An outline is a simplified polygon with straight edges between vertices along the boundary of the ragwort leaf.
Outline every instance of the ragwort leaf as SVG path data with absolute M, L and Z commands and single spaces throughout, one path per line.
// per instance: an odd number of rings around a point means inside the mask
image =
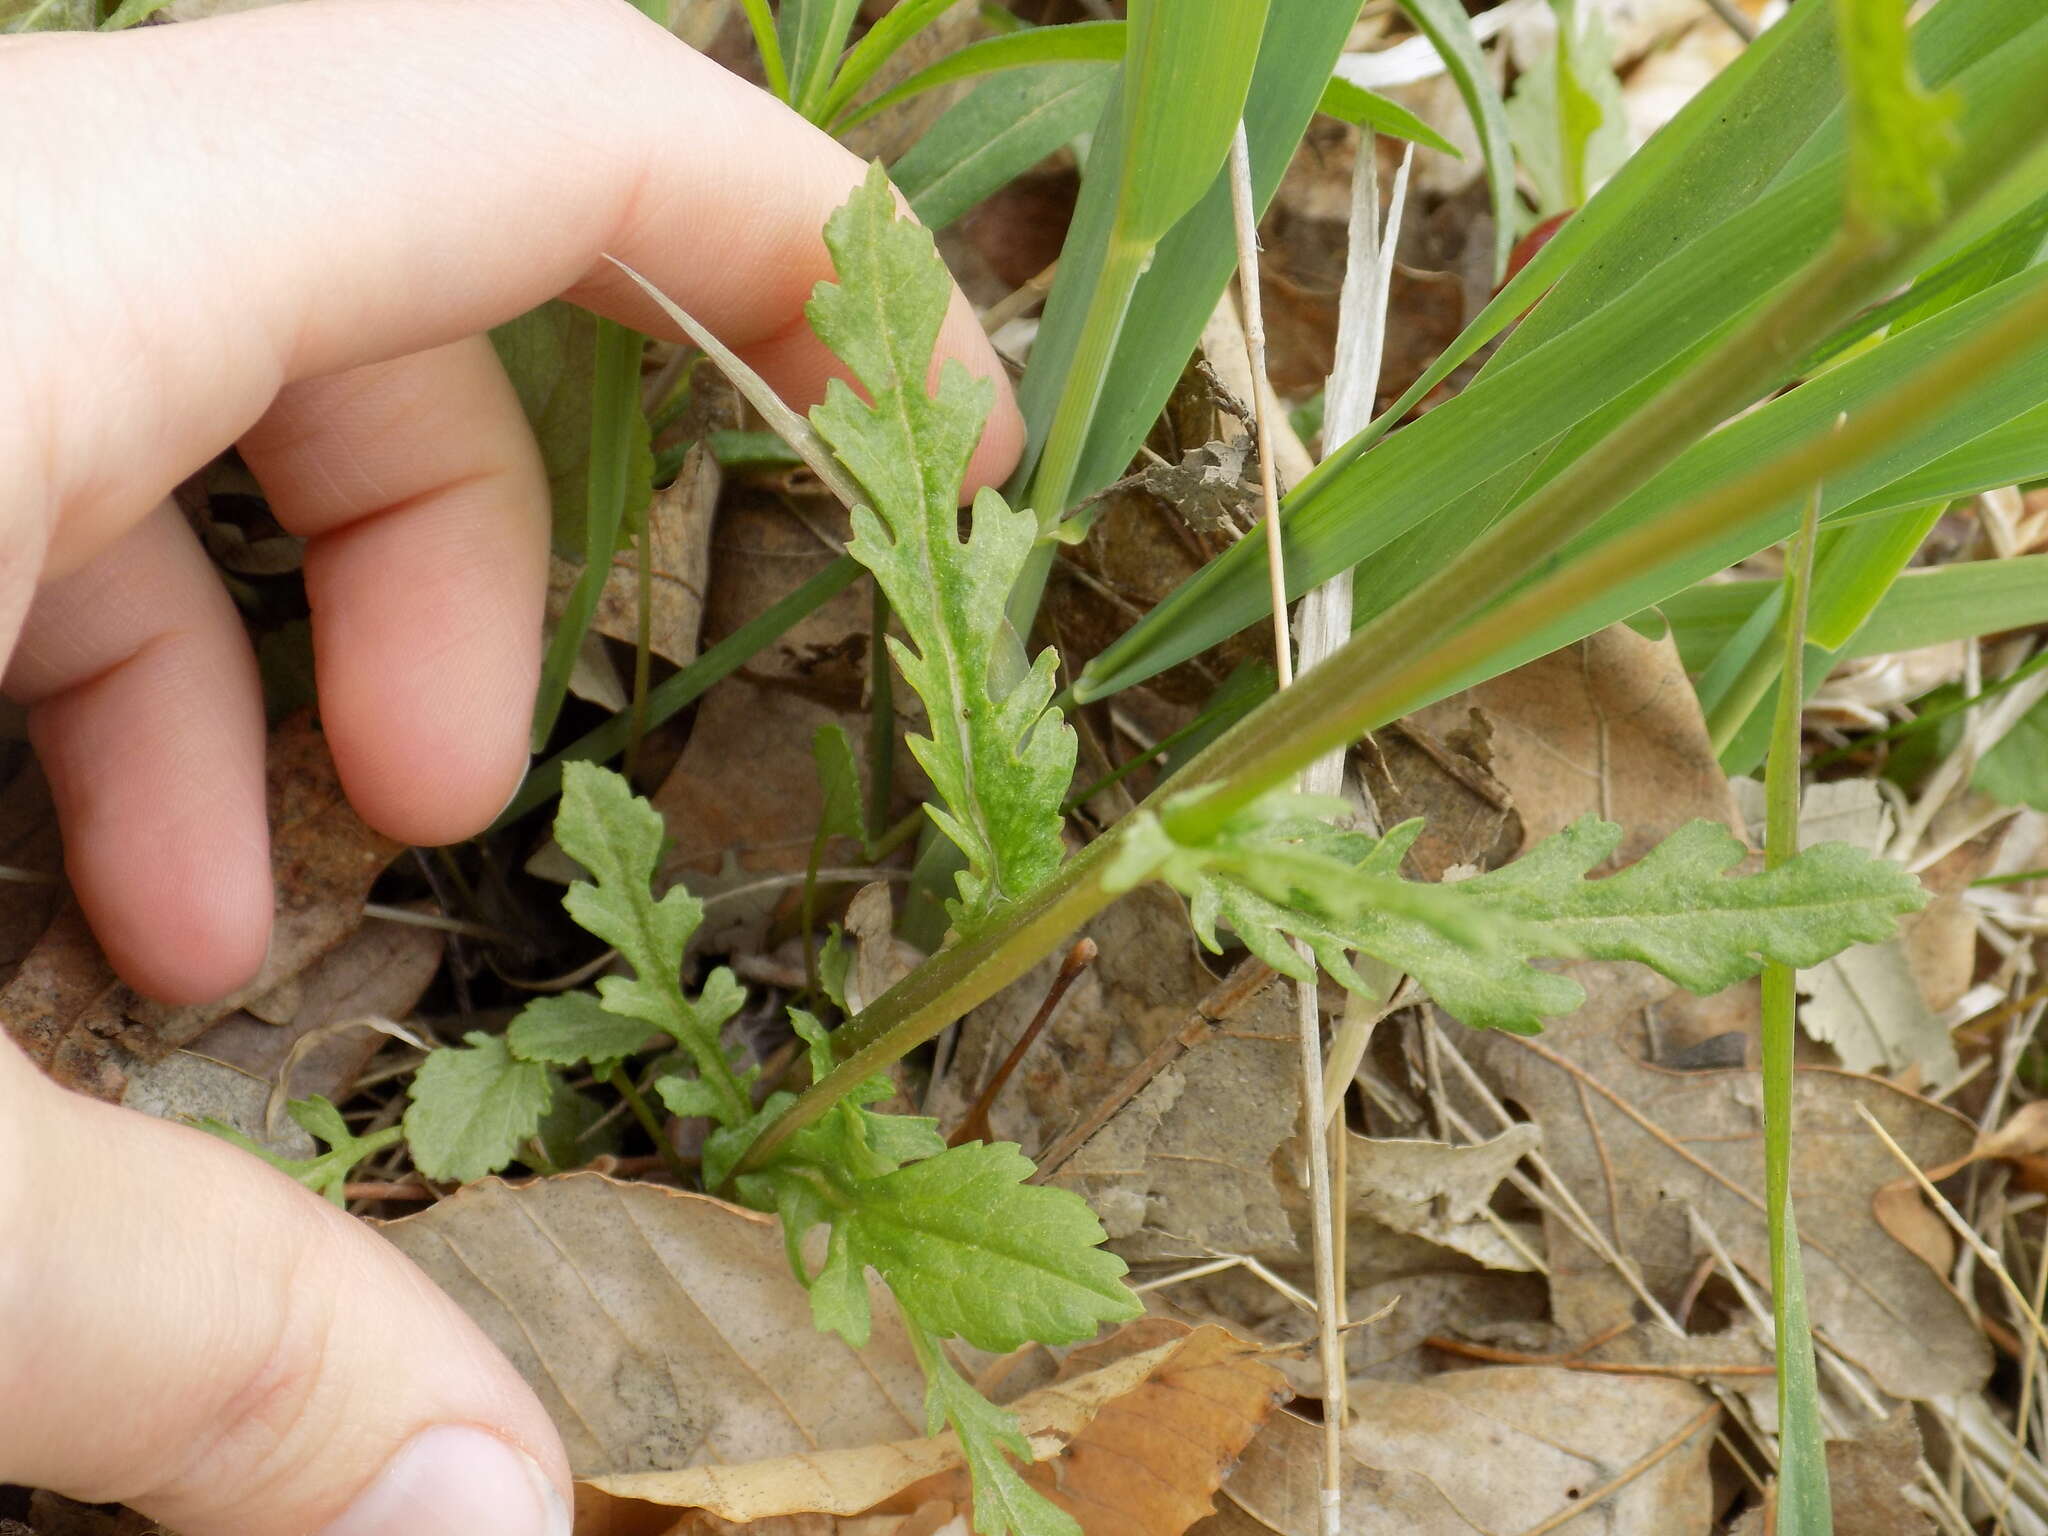
M 896 216 L 886 178 L 878 166 L 825 228 L 840 283 L 819 285 L 806 311 L 817 334 L 855 373 L 873 404 L 836 379 L 811 419 L 868 496 L 853 512 L 852 554 L 875 575 L 910 639 L 889 642 L 899 668 L 926 706 L 931 734 L 909 737 L 909 746 L 939 794 L 931 815 L 967 858 L 951 917 L 962 930 L 1048 879 L 1062 859 L 1060 804 L 1075 764 L 1076 737 L 1049 706 L 1056 658 L 1048 648 L 1026 669 L 1018 640 L 1000 617 L 1037 536 L 1037 519 L 985 489 L 975 502 L 969 536 L 959 535 L 958 493 L 992 397 L 992 387 L 949 360 L 932 395 L 924 384 L 951 288 L 928 233 Z

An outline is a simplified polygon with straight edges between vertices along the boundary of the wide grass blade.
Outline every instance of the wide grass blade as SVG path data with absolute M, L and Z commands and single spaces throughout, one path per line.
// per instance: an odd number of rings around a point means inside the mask
M 1236 0 L 1230 5 L 1209 5 L 1206 0 L 1131 0 L 1115 114 L 1120 131 L 1114 144 L 1095 144 L 1090 169 L 1111 175 L 1107 230 L 1090 266 L 1078 273 L 1063 261 L 1054 292 L 1081 279 L 1085 296 L 1068 369 L 1051 416 L 1026 502 L 1037 510 L 1043 531 L 1057 526 L 1078 494 L 1076 482 L 1103 392 L 1135 292 L 1163 239 L 1213 186 L 1241 117 L 1266 28 L 1268 0 Z M 1035 611 L 1036 591 L 1024 591 L 1019 604 Z
M 2048 623 L 2048 554 L 1922 568 L 1907 571 L 1892 582 L 1869 617 L 1839 651 L 1840 659 L 1889 654 Z M 1758 611 L 1772 604 L 1780 584 L 1769 580 L 1742 580 L 1694 586 L 1667 599 L 1658 608 L 1689 670 L 1702 669 Z
M 1099 120 L 1115 79 L 1114 66 L 1100 63 L 1061 64 L 985 79 L 943 115 L 891 169 L 891 176 L 921 222 L 933 229 L 943 228 L 1065 143 L 1088 131 Z
M 859 11 L 860 0 L 783 0 L 777 27 L 788 66 L 792 103 L 807 119 L 822 121 L 835 66 Z
M 1115 479 L 1127 467 L 1168 396 L 1231 274 L 1234 248 L 1228 188 L 1218 176 L 1197 206 L 1163 239 L 1131 296 L 1123 333 L 1138 340 L 1114 349 L 1099 383 L 1075 383 L 1083 325 L 1107 252 L 1117 189 L 1112 167 L 1124 157 L 1120 110 L 1107 113 L 1095 136 L 1091 162 L 1019 397 L 1033 444 L 1041 444 L 1068 391 L 1086 387 L 1095 399 L 1069 497 L 1079 499 Z M 1348 0 L 1274 0 L 1243 110 L 1252 159 L 1255 202 L 1263 209 L 1298 144 L 1356 16 Z M 1033 465 L 1025 463 L 1012 489 L 1025 485 Z
M 1028 67 L 1087 62 L 1118 63 L 1124 56 L 1126 29 L 1122 21 L 1089 21 L 1056 26 L 1036 27 L 975 41 L 916 73 L 833 123 L 834 131 L 841 132 L 894 105 L 936 87 L 966 79 Z

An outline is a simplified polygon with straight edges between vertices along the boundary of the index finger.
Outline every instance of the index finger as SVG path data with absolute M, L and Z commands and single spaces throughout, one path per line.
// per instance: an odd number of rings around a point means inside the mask
M 423 350 L 484 329 L 560 293 L 657 335 L 670 327 L 602 256 L 638 269 L 805 404 L 835 369 L 802 320 L 811 287 L 832 273 L 819 231 L 863 173 L 859 161 L 785 107 L 688 49 L 619 0 L 511 0 L 485 7 L 434 0 L 325 0 L 112 36 L 48 36 L 0 41 L 0 139 L 49 147 L 11 168 L 11 240 L 20 257 L 4 298 L 14 355 L 37 360 L 34 410 L 0 412 L 46 438 L 0 460 L 37 466 L 27 504 L 45 510 L 53 573 L 75 564 L 140 517 L 178 478 L 251 427 L 285 384 Z M 1023 433 L 999 364 L 958 294 L 940 349 L 999 386 L 974 474 L 993 481 L 1014 461 Z M 81 100 L 92 102 L 89 132 L 51 135 L 48 124 L 79 120 Z

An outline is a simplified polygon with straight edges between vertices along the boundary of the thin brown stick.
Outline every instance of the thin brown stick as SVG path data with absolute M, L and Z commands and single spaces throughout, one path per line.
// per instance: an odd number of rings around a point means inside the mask
M 1705 1376 L 1768 1377 L 1776 1375 L 1775 1365 L 1684 1363 L 1670 1364 L 1588 1361 L 1578 1358 L 1578 1352 L 1555 1355 L 1502 1349 L 1433 1334 L 1422 1341 L 1425 1346 L 1446 1353 L 1492 1363 L 1549 1367 L 1594 1373 L 1633 1376 L 1663 1376 L 1689 1378 Z
M 991 1139 L 990 1112 L 994 1101 L 1082 972 L 1097 956 L 1096 942 L 1085 936 L 1075 942 L 1066 955 L 1037 1012 L 1021 1034 L 965 1116 L 947 1139 L 949 1148 L 970 1141 Z
M 1107 1123 L 1109 1119 L 1186 1051 L 1224 1026 L 1276 974 L 1261 962 L 1246 959 L 1196 1004 L 1190 1020 L 1177 1032 L 1163 1040 L 1098 1102 L 1082 1120 L 1056 1140 L 1040 1157 L 1038 1167 L 1028 1182 L 1045 1183 Z
M 1721 1413 L 1720 1405 L 1716 1402 L 1705 1409 L 1676 1434 L 1649 1452 L 1613 1478 L 1599 1485 L 1552 1516 L 1523 1531 L 1519 1536 L 1540 1536 L 1578 1519 L 1586 1512 L 1617 1492 L 1681 1447 Z

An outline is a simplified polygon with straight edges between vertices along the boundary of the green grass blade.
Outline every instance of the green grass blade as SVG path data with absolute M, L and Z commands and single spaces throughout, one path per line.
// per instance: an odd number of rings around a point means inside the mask
M 1244 0 L 1222 7 L 1199 0 L 1131 0 L 1115 113 L 1121 131 L 1113 145 L 1096 142 L 1090 169 L 1113 176 L 1107 231 L 1096 260 L 1086 272 L 1086 297 L 1063 386 L 1051 415 L 1026 502 L 1037 511 L 1042 529 L 1054 528 L 1080 494 L 1078 475 L 1134 294 L 1161 241 L 1214 185 L 1246 101 L 1266 24 L 1269 0 Z M 1035 610 L 1041 574 L 1037 569 L 1020 590 L 1019 606 Z M 1054 290 L 1070 277 L 1064 262 Z
M 821 121 L 837 63 L 859 9 L 860 0 L 784 0 L 779 16 L 779 31 L 789 70 L 792 105 L 813 122 Z
M 1358 612 L 1368 617 L 1480 535 L 1517 487 L 1531 495 L 1636 413 L 1697 357 L 1732 336 L 1743 315 L 1731 312 L 1729 292 L 1766 295 L 1828 240 L 1843 207 L 1841 161 L 1825 160 L 1702 235 L 1632 287 L 1543 345 L 1500 356 L 1461 396 L 1319 483 L 1313 477 L 1291 496 L 1286 527 L 1290 588 L 1296 593 L 1377 552 L 1387 551 L 1359 573 Z M 1972 222 L 2031 202 L 2048 188 L 2048 168 L 2037 155 L 2013 157 L 2013 145 L 2032 142 L 2043 107 L 2034 70 L 2048 69 L 2048 19 L 1974 64 L 1964 78 L 1970 130 L 1956 191 Z M 1188 657 L 1265 615 L 1264 534 L 1255 532 L 1180 588 L 1087 668 L 1074 693 L 1084 701 L 1103 696 Z M 1433 525 L 1397 551 L 1389 546 L 1427 521 Z M 1912 274 L 1913 261 L 1903 256 L 1893 264 L 1898 281 Z M 1559 291 L 1527 323 L 1536 325 Z
M 1099 120 L 1114 82 L 1114 67 L 1098 63 L 1056 65 L 985 79 L 941 117 L 891 169 L 891 176 L 921 222 L 934 230 L 943 228 L 1056 149 L 1088 130 Z
M 1809 642 L 1807 698 L 1823 684 L 1836 656 L 1875 611 L 1948 505 L 1936 502 L 1889 516 L 1823 531 L 1816 555 L 1806 627 Z M 1751 773 L 1769 747 L 1768 723 L 1774 706 L 1778 660 L 1760 649 L 1747 652 L 1738 644 L 1716 660 L 1699 689 L 1711 736 L 1725 770 L 1731 774 Z M 1717 670 L 1723 679 L 1733 675 L 1733 685 L 1708 687 Z
M 834 122 L 834 130 L 841 133 L 885 109 L 938 86 L 983 75 L 1034 66 L 1086 62 L 1115 63 L 1123 59 L 1126 26 L 1120 21 L 1091 21 L 1058 26 L 1037 27 L 976 41 L 922 70 Z
M 841 114 L 852 99 L 907 41 L 959 0 L 900 0 L 882 16 L 847 54 L 813 120 L 826 123 Z
M 791 100 L 789 80 L 775 21 L 766 0 L 741 0 L 757 50 L 761 58 L 768 87 L 775 96 L 786 102 Z
M 1482 147 L 1495 224 L 1494 274 L 1497 282 L 1504 274 L 1519 222 L 1512 143 L 1504 105 L 1471 27 L 1470 18 L 1459 0 L 1401 0 L 1402 8 L 1433 43 L 1464 100 Z
M 591 448 L 584 532 L 584 562 L 544 656 L 531 733 L 531 750 L 543 750 L 558 718 L 573 665 L 587 633 L 629 517 L 637 515 L 634 500 L 643 508 L 653 466 L 639 394 L 642 336 L 616 322 L 599 319 L 596 334 L 597 357 L 591 407 Z
M 1131 298 L 1124 334 L 1143 341 L 1116 348 L 1100 386 L 1089 386 L 1097 401 L 1069 494 L 1079 499 L 1122 474 L 1170 393 L 1235 265 L 1229 190 L 1219 176 L 1199 204 L 1161 243 Z M 1346 0 L 1274 0 L 1243 112 L 1252 153 L 1255 202 L 1263 210 L 1300 140 L 1356 16 Z M 1019 396 L 1034 446 L 1043 443 L 1063 396 L 1072 388 L 1087 306 L 1106 258 L 1117 186 L 1103 168 L 1119 163 L 1123 139 L 1120 108 L 1107 113 L 1095 136 L 1090 166 Z M 1012 488 L 1025 484 L 1033 467 L 1027 460 Z
M 1816 1372 L 1790 1184 L 1797 973 L 1790 964 L 1767 962 L 1762 975 L 1762 1077 L 1764 1102 L 1766 1199 L 1771 1261 L 1780 1446 L 1777 1530 L 1785 1536 L 1832 1536 L 1833 1526 Z M 1766 776 L 1767 819 L 1765 870 L 1787 865 L 1799 852 L 1803 663 L 1820 494 L 1817 486 L 1810 497 L 1794 551 L 1788 559 L 1778 705 Z
M 1317 105 L 1318 112 L 1357 126 L 1369 127 L 1380 133 L 1417 143 L 1462 158 L 1456 147 L 1399 104 L 1339 76 L 1332 76 L 1325 86 Z
M 1892 583 L 1866 621 L 1839 651 L 1842 659 L 1888 654 L 2048 623 L 2048 555 L 2029 555 L 2006 560 L 1989 560 L 1908 570 Z M 1766 580 L 1744 580 L 1695 586 L 1666 598 L 1659 606 L 1688 669 L 1697 671 L 1709 664 L 1742 625 L 1771 601 L 1779 583 Z
M 1222 6 L 1207 0 L 1130 0 L 1122 105 L 1124 134 L 1115 230 L 1121 239 L 1153 247 L 1185 216 L 1216 179 L 1240 117 L 1266 26 L 1269 0 L 1237 0 Z
M 702 653 L 688 665 L 650 690 L 646 700 L 645 722 L 649 729 L 674 716 L 852 583 L 864 572 L 849 556 L 840 556 L 794 591 Z M 633 723 L 623 712 L 574 742 L 532 772 L 493 827 L 505 826 L 554 797 L 559 792 L 564 765 L 578 761 L 607 761 L 625 750 Z

